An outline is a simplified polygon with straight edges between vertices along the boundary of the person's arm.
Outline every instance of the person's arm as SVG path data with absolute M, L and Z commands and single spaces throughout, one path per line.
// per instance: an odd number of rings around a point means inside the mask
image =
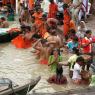
M 37 50 L 41 50 L 41 47 L 40 46 L 36 46 L 40 43 L 41 39 L 39 39 L 33 46 L 33 48 Z
M 56 58 L 51 62 L 50 63 L 48 66 L 50 66 L 56 62 L 57 64 L 58 62 L 58 58 Z

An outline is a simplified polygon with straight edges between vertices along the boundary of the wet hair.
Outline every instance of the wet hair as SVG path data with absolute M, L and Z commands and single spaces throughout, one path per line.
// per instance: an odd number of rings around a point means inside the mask
M 63 9 L 69 8 L 68 4 L 65 3 L 63 6 Z
M 45 39 L 41 39 L 41 43 L 44 44 L 48 41 Z
M 74 46 L 73 51 L 76 55 L 80 55 L 79 49 L 75 47 Z
M 76 33 L 75 29 L 71 29 L 70 28 L 69 33 L 75 34 Z
M 30 31 L 31 31 L 31 27 L 29 26 L 25 26 L 25 29 L 29 30 Z
M 81 56 L 79 56 L 76 61 L 77 62 L 84 62 L 84 58 Z
M 43 18 L 47 18 L 47 14 L 43 14 L 42 17 Z
M 5 17 L 1 17 L 0 19 L 4 21 L 7 19 Z
M 51 55 L 53 55 L 53 52 L 56 51 L 58 52 L 58 55 L 60 55 L 60 49 L 56 48 L 52 50 L 54 51 L 51 52 Z
M 84 33 L 88 34 L 93 32 L 90 30 L 85 30 L 87 31 Z

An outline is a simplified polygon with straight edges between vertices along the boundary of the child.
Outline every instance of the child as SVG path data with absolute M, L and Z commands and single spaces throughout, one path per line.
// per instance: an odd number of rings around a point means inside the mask
M 73 82 L 76 84 L 81 84 L 82 80 L 81 73 L 81 67 L 84 63 L 84 61 L 83 57 L 78 57 L 74 66 L 72 80 L 73 78 Z
M 72 78 L 74 65 L 75 65 L 76 61 L 80 54 L 79 51 L 80 50 L 74 47 L 73 50 L 73 55 L 68 59 L 68 63 L 66 64 L 62 64 L 65 66 L 69 66 L 69 74 L 70 78 Z
M 48 61 L 50 68 L 51 66 L 51 71 L 56 72 L 57 64 L 62 61 L 62 56 L 60 54 L 60 50 L 58 49 L 54 49 L 52 52 L 52 53 L 49 58 L 49 63 Z
M 79 45 L 78 40 L 78 38 L 76 37 L 74 37 L 71 42 L 70 40 L 67 44 L 68 45 L 66 45 L 70 52 L 72 52 L 72 50 L 75 46 L 77 49 Z
M 61 84 L 66 84 L 67 83 L 67 79 L 64 75 L 63 77 L 63 71 L 62 64 L 59 64 L 58 62 L 56 70 L 56 75 L 54 75 L 48 79 L 49 84 L 50 83 Z
M 82 40 L 82 53 L 85 54 L 92 56 L 91 57 L 90 63 L 89 61 L 87 65 L 87 70 L 89 71 L 90 66 L 93 61 L 92 47 L 92 44 L 95 43 L 95 41 L 92 39 L 91 34 L 92 36 L 92 31 L 91 30 L 87 30 L 85 34 L 85 36 Z

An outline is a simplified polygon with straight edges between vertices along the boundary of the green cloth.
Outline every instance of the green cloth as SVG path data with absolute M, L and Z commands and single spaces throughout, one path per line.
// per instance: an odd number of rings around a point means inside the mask
M 74 55 L 73 55 L 69 58 L 68 63 L 70 63 L 70 68 L 69 66 L 70 70 L 73 70 L 73 67 L 78 57 L 75 53 Z
M 10 21 L 14 21 L 14 15 L 9 15 L 7 20 Z
M 51 66 L 51 70 L 52 72 L 56 72 L 57 64 L 57 62 L 53 63 Z M 54 60 L 55 60 L 53 55 L 52 54 L 49 58 L 49 62 L 47 63 L 52 64 L 50 63 L 54 62 Z M 62 56 L 58 56 L 58 62 L 61 62 L 62 60 Z
M 92 75 L 91 80 L 91 82 L 89 86 L 95 86 L 95 75 Z

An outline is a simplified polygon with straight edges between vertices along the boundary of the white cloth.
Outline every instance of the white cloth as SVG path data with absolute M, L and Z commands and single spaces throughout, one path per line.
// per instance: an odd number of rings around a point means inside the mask
M 41 8 L 42 8 L 44 12 L 48 13 L 49 11 L 49 6 L 50 2 L 47 0 L 43 0 L 43 2 L 41 4 Z
M 58 2 L 58 10 L 59 12 L 63 12 L 63 4 L 65 3 L 62 2 Z
M 77 63 L 75 63 L 73 71 L 73 75 L 72 79 L 74 80 L 79 79 L 81 79 L 81 75 L 80 74 L 81 70 L 81 66 Z

